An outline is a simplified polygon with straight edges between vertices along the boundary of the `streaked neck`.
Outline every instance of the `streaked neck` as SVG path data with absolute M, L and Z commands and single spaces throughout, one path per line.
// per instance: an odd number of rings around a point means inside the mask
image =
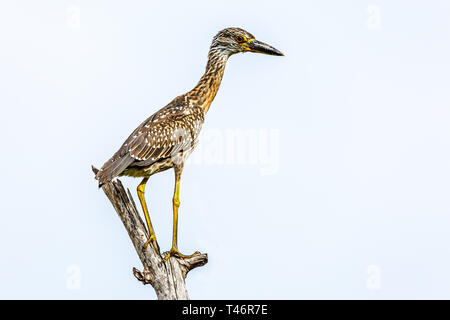
M 190 100 L 202 107 L 204 114 L 206 114 L 212 102 L 216 95 L 221 83 L 225 68 L 229 55 L 222 50 L 212 47 L 209 52 L 207 66 L 204 74 L 201 78 L 196 87 L 187 94 Z

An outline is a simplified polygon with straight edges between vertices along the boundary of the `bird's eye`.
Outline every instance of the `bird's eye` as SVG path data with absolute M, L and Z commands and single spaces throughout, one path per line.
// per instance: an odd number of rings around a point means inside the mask
M 242 36 L 238 36 L 235 38 L 237 42 L 241 43 L 244 42 L 244 38 Z

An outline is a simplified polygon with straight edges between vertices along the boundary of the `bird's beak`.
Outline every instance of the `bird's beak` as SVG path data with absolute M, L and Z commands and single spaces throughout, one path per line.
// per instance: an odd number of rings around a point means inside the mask
M 268 54 L 269 55 L 284 56 L 284 54 L 278 50 L 271 46 L 267 44 L 257 40 L 253 40 L 247 43 L 247 50 L 252 52 Z

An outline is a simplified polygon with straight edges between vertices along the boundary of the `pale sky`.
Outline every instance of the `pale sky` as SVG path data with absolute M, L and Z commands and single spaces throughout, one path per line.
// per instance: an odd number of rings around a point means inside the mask
M 182 253 L 208 252 L 209 264 L 190 273 L 186 282 L 192 299 L 333 299 L 450 298 L 450 232 L 450 92 L 450 3 L 446 1 L 217 1 L 36 1 L 2 1 L 0 5 L 0 101 L 3 123 L 0 130 L 3 153 L 0 161 L 3 171 L 0 191 L 3 206 L 0 239 L 0 298 L 113 299 L 155 299 L 154 289 L 135 280 L 131 268 L 143 268 L 120 220 L 93 177 L 90 165 L 100 166 L 114 153 L 137 125 L 175 97 L 193 88 L 204 71 L 208 49 L 213 36 L 224 27 L 241 27 L 285 53 L 285 58 L 246 53 L 230 57 L 220 89 L 206 118 L 203 138 L 183 174 L 180 197 L 179 248 Z M 147 199 L 160 246 L 167 251 L 171 245 L 173 170 L 153 176 L 147 186 Z M 133 193 L 140 180 L 125 177 L 122 181 Z

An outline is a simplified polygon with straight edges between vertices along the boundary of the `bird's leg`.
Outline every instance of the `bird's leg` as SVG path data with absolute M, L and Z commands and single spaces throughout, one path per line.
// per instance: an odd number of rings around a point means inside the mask
M 174 165 L 175 173 L 175 186 L 173 200 L 173 231 L 172 246 L 169 252 L 164 259 L 164 263 L 172 256 L 176 256 L 182 258 L 189 258 L 194 256 L 200 252 L 196 251 L 193 255 L 184 255 L 179 252 L 177 246 L 177 240 L 178 218 L 178 209 L 180 204 L 179 197 L 180 179 L 183 168 L 183 164 Z
M 143 210 L 147 225 L 149 233 L 149 237 L 145 244 L 144 243 L 143 249 L 145 249 L 148 245 L 151 242 L 154 248 L 159 255 L 160 253 L 159 246 L 156 240 L 156 238 L 152 225 L 149 215 L 145 199 L 145 186 L 148 180 L 148 178 L 144 178 L 137 188 L 137 193 Z

